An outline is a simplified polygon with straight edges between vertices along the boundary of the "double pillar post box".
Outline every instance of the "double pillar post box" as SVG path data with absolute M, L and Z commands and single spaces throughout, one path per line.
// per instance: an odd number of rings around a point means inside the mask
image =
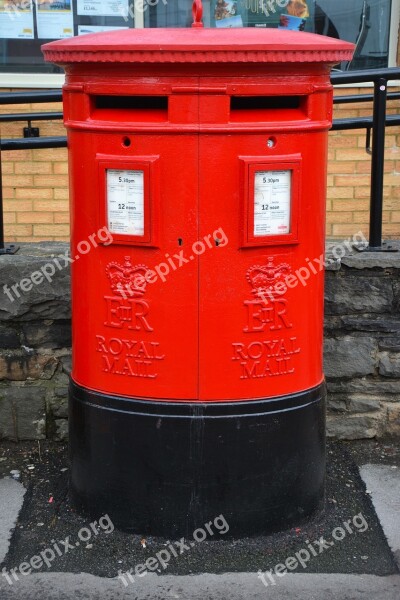
M 71 497 L 75 506 L 92 515 L 109 514 L 116 526 L 126 530 L 163 535 L 185 535 L 223 513 L 233 535 L 249 535 L 292 526 L 321 507 L 324 488 L 325 389 L 322 365 L 324 228 L 328 129 L 332 118 L 331 66 L 351 58 L 353 45 L 313 34 L 268 29 L 209 29 L 198 27 L 188 29 L 151 29 L 114 31 L 53 42 L 44 46 L 45 59 L 65 67 L 64 114 L 69 149 L 72 249 L 73 367 L 70 388 Z

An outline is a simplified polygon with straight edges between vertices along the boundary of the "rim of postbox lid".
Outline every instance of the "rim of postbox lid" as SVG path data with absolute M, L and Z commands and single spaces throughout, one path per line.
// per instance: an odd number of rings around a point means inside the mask
M 234 28 L 220 29 L 219 28 L 157 28 L 116 30 L 57 40 L 43 45 L 42 50 L 46 61 L 61 64 L 89 62 L 96 63 L 237 63 L 326 63 L 334 64 L 352 59 L 354 48 L 352 43 L 312 33 L 274 29 L 242 28 Z

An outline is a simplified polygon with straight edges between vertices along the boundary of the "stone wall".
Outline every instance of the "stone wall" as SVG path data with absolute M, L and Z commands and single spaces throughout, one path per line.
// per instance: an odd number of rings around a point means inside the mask
M 341 259 L 333 257 L 331 246 L 328 253 L 330 263 L 326 275 L 325 371 L 328 385 L 328 436 L 343 439 L 354 439 L 400 435 L 400 253 L 351 253 Z M 55 256 L 65 255 L 67 244 L 50 242 L 23 245 L 16 256 L 0 256 L 0 439 L 22 440 L 50 438 L 64 440 L 67 432 L 67 390 L 71 361 L 69 268 L 56 269 L 50 280 L 37 276 L 38 285 L 31 282 L 32 273 L 37 272 Z M 19 298 L 10 287 L 18 283 Z M 3 285 L 8 285 L 12 300 L 3 290 Z M 59 263 L 62 267 L 66 261 L 60 259 Z
M 326 273 L 325 312 L 325 342 L 324 355 L 325 371 L 328 387 L 328 435 L 341 439 L 351 439 L 381 437 L 387 434 L 400 435 L 400 246 L 395 244 L 399 251 L 383 253 L 355 252 L 331 263 Z
M 38 271 L 54 257 L 65 253 L 68 247 L 66 243 L 24 244 L 15 256 L 0 256 L 0 439 L 22 440 L 51 438 L 60 440 L 65 438 L 67 427 L 67 406 L 68 376 L 71 364 L 70 287 L 69 271 L 67 267 L 57 271 L 51 281 L 43 277 L 44 281 L 32 287 L 30 291 L 23 293 L 19 286 L 15 292 L 10 287 L 18 282 L 24 287 L 29 287 L 27 282 L 34 272 Z M 3 291 L 3 285 L 9 285 L 12 301 Z M 62 267 L 65 261 L 58 261 Z

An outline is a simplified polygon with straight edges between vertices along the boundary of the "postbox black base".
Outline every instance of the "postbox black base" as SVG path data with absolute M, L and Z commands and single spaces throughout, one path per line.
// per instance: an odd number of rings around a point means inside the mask
M 90 391 L 70 382 L 70 430 L 71 498 L 76 508 L 94 518 L 108 514 L 117 528 L 142 534 L 192 537 L 193 531 L 222 514 L 229 525 L 229 535 L 236 537 L 266 533 L 298 524 L 322 506 L 324 490 L 325 458 L 325 385 L 288 396 L 236 402 L 200 403 L 165 402 L 111 396 Z

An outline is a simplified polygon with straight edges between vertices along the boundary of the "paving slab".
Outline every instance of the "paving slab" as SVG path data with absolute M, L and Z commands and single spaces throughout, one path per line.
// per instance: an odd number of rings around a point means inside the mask
M 399 567 L 400 567 L 400 468 L 396 465 L 385 465 L 365 464 L 360 469 L 361 476 L 366 484 L 367 489 L 371 494 L 372 500 L 379 519 Z
M 2 600 L 170 600 L 264 600 L 350 600 L 370 600 L 374 598 L 381 600 L 398 600 L 400 596 L 400 576 L 381 577 L 368 575 L 301 574 L 289 575 L 279 580 L 275 586 L 265 587 L 255 573 L 229 573 L 221 575 L 169 576 L 160 576 L 150 574 L 134 585 L 124 588 L 119 580 L 101 578 L 85 574 L 74 575 L 63 573 L 39 573 L 25 578 L 17 585 L 9 586 L 4 580 L 0 582 L 0 596 Z
M 12 534 L 18 518 L 19 513 L 22 507 L 26 490 L 22 484 L 15 480 L 10 478 L 0 479 L 0 565 L 4 560 L 8 552 Z

